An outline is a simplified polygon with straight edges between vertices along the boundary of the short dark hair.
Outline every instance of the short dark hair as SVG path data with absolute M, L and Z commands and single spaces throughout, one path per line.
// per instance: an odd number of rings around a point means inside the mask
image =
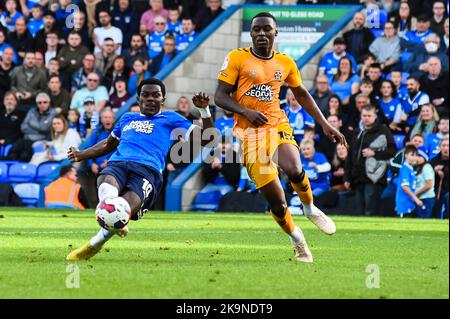
M 370 66 L 370 68 L 377 68 L 381 70 L 382 70 L 381 65 L 382 64 L 375 62 L 377 63 L 372 63 Z
M 420 83 L 419 79 L 417 77 L 413 76 L 410 76 L 406 79 L 409 80 L 414 80 L 418 83 Z
M 66 165 L 62 166 L 59 172 L 59 176 L 62 177 L 66 175 L 68 173 L 73 169 L 73 166 L 71 165 Z
M 157 85 L 160 87 L 163 97 L 165 97 L 166 93 L 166 91 L 164 83 L 160 80 L 156 78 L 147 78 L 149 79 L 144 79 L 139 85 L 137 91 L 137 96 L 139 97 L 143 86 L 146 85 Z
M 440 118 L 439 122 L 443 120 L 449 120 L 449 115 L 445 114 L 443 114 Z
M 114 43 L 114 39 L 110 37 L 106 37 L 103 42 L 109 41 L 113 41 Z
M 363 110 L 370 111 L 376 113 L 377 113 L 377 109 L 375 105 L 369 104 L 364 105 L 361 109 L 361 113 Z
M 368 84 L 373 86 L 373 81 L 368 78 L 364 78 L 363 80 L 362 78 L 360 85 L 365 84 L 367 85 Z
M 418 149 L 413 145 L 407 145 L 405 148 L 404 152 L 405 156 L 407 154 L 413 153 L 418 154 Z
M 262 17 L 265 17 L 273 19 L 273 22 L 274 20 L 275 24 L 277 24 L 277 20 L 276 19 L 271 13 L 267 12 L 261 12 L 259 13 L 252 18 L 251 23 L 252 24 L 254 19 Z

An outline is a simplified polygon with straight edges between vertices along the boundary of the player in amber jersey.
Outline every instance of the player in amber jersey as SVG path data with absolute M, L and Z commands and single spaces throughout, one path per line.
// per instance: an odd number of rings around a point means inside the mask
M 218 85 L 214 100 L 218 106 L 235 113 L 234 134 L 242 141 L 243 160 L 250 177 L 262 192 L 269 203 L 273 218 L 289 236 L 294 249 L 295 256 L 298 261 L 312 262 L 313 258 L 301 229 L 294 222 L 285 200 L 285 195 L 278 177 L 277 164 L 286 174 L 303 203 L 305 215 L 323 232 L 330 235 L 335 233 L 336 229 L 335 223 L 315 206 L 309 181 L 301 165 L 299 150 L 292 133 L 289 121 L 280 106 L 279 93 L 281 85 L 287 83 L 297 100 L 322 128 L 325 134 L 333 140 L 346 144 L 345 137 L 328 123 L 309 93 L 303 86 L 300 73 L 293 59 L 286 55 L 273 50 L 274 39 L 278 35 L 276 20 L 270 13 L 263 12 L 258 14 L 252 19 L 251 28 L 252 47 L 230 51 L 218 75 Z

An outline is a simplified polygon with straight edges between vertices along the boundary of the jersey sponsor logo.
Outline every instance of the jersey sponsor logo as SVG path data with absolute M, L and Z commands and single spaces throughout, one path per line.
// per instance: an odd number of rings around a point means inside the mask
M 257 70 L 252 70 L 249 72 L 249 76 L 253 78 L 255 78 L 257 74 L 256 71 Z
M 255 85 L 249 90 L 245 93 L 245 96 L 255 97 L 258 101 L 269 102 L 273 100 L 273 97 L 274 93 L 271 85 L 261 84 L 257 84 L 259 85 Z
M 150 121 L 132 121 L 132 122 L 125 126 L 123 130 L 123 132 L 125 132 L 129 130 L 134 130 L 139 133 L 149 134 L 152 133 L 155 125 L 154 123 L 150 123 Z

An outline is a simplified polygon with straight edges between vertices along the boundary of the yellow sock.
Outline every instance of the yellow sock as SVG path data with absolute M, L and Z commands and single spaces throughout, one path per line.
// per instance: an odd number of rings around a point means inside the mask
M 306 175 L 304 170 L 303 170 L 301 175 L 300 182 L 297 183 L 291 180 L 291 184 L 294 189 L 297 193 L 303 205 L 311 205 L 313 202 L 313 196 L 312 191 L 308 177 Z
M 290 235 L 294 231 L 295 227 L 293 219 L 291 214 L 288 208 L 286 208 L 284 218 L 281 218 L 277 216 L 272 213 L 272 216 L 274 219 L 280 226 L 283 230 L 285 232 Z

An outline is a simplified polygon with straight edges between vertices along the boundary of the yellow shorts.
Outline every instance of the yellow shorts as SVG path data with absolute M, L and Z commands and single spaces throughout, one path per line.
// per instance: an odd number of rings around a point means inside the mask
M 278 126 L 270 129 L 256 129 L 252 130 L 248 129 L 245 132 L 245 137 L 242 146 L 242 161 L 246 167 L 247 170 L 250 177 L 255 184 L 257 188 L 261 188 L 271 182 L 278 174 L 278 169 L 272 157 L 280 144 L 292 144 L 298 147 L 293 135 L 292 134 L 292 129 L 288 123 L 283 123 Z

